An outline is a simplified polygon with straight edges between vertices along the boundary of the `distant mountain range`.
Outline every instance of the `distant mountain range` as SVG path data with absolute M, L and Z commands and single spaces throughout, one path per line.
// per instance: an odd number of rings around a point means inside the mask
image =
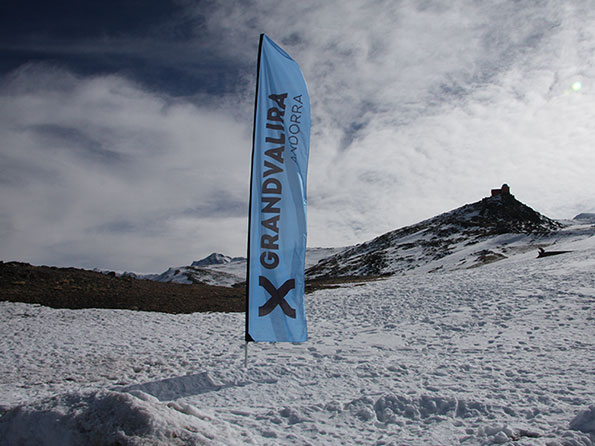
M 536 253 L 539 248 L 546 249 L 562 240 L 574 237 L 587 237 L 595 234 L 595 214 L 583 213 L 568 221 L 555 221 L 543 215 L 524 204 L 508 192 L 489 197 L 413 225 L 392 231 L 359 245 L 342 248 L 308 248 L 306 255 L 306 279 L 326 279 L 340 277 L 352 277 L 377 276 L 408 273 L 473 268 L 532 251 Z M 241 285 L 246 280 L 246 259 L 241 257 L 232 258 L 216 252 L 205 258 L 194 262 L 188 266 L 173 267 L 162 273 L 139 276 L 131 273 L 125 275 L 162 282 L 185 283 L 196 283 L 227 286 Z
M 187 284 L 197 283 L 198 284 L 217 285 L 230 287 L 242 285 L 246 281 L 247 265 L 247 259 L 243 257 L 232 257 L 219 253 L 213 253 L 208 256 L 200 260 L 194 261 L 190 266 L 184 266 L 172 267 L 160 274 L 146 274 L 142 275 L 125 271 L 121 276 L 152 280 L 160 282 Z M 321 259 L 326 258 L 343 249 L 341 248 L 308 248 L 306 255 L 306 269 L 318 263 Z

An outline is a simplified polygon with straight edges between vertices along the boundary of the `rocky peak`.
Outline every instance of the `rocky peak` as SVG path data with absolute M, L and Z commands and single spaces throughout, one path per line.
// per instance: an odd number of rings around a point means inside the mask
M 212 265 L 225 264 L 229 263 L 233 260 L 231 257 L 218 253 L 213 253 L 208 256 L 200 260 L 192 262 L 191 266 L 196 267 Z
M 542 215 L 516 199 L 507 188 L 492 190 L 491 196 L 413 225 L 386 233 L 368 242 L 349 248 L 321 261 L 306 272 L 309 277 L 378 275 L 399 273 L 425 265 L 440 264 L 440 260 L 491 238 L 504 234 L 525 234 L 528 238 L 537 237 L 559 230 L 563 225 Z M 482 251 L 478 248 L 479 254 L 471 252 L 471 256 L 480 255 Z

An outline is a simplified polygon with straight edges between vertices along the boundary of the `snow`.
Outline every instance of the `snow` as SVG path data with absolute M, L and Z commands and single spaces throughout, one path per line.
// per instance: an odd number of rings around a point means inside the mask
M 595 213 L 581 213 L 574 217 L 574 220 L 584 221 L 586 222 L 595 223 Z
M 191 265 L 196 267 L 222 264 L 226 264 L 230 263 L 234 261 L 245 261 L 246 259 L 241 257 L 233 258 L 220 253 L 213 253 L 206 257 L 198 261 L 194 261 Z
M 246 258 L 238 257 L 233 258 L 219 253 L 212 253 L 212 254 L 187 266 L 171 267 L 163 273 L 157 274 L 149 274 L 123 273 L 135 278 L 184 284 L 201 283 L 220 286 L 231 287 L 246 280 L 246 274 L 247 262 Z M 306 269 L 316 264 L 322 259 L 335 254 L 345 248 L 308 248 L 306 252 L 305 265 Z
M 568 236 L 557 238 L 555 248 L 572 250 L 563 255 L 537 259 L 535 251 L 508 252 L 508 258 L 472 269 L 406 273 L 383 280 L 318 291 L 308 296 L 309 341 L 304 344 L 249 344 L 249 368 L 244 367 L 243 318 L 241 314 L 205 313 L 178 315 L 117 310 L 59 310 L 33 305 L 0 301 L 0 445 L 316 445 L 502 445 L 595 446 L 595 236 L 586 228 L 568 228 Z

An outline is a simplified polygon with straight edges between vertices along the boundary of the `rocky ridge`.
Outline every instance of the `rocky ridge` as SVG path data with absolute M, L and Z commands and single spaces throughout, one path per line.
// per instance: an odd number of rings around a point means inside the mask
M 562 224 L 544 216 L 516 199 L 513 195 L 505 194 L 486 198 L 413 225 L 386 233 L 368 242 L 348 248 L 322 261 L 306 271 L 307 277 L 313 278 L 350 276 L 389 275 L 426 267 L 428 271 L 444 268 L 446 262 L 439 261 L 459 254 L 455 262 L 448 262 L 466 268 L 506 258 L 504 247 L 512 241 L 518 243 L 521 239 L 531 249 L 538 249 L 533 244 L 541 238 L 561 229 Z M 490 244 L 481 242 L 494 241 Z M 516 234 L 520 237 L 509 237 Z

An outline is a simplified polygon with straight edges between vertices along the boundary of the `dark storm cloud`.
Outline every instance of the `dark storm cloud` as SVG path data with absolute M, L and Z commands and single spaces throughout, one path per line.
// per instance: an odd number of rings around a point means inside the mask
M 56 41 L 68 41 L 75 39 L 124 35 L 143 35 L 155 28 L 163 28 L 166 23 L 180 14 L 181 8 L 178 7 L 178 2 L 165 0 L 154 2 L 123 0 L 108 0 L 83 2 L 74 0 L 61 0 L 50 2 L 25 0 L 17 2 L 7 2 L 2 8 L 0 37 L 5 41 L 21 42 L 37 36 L 50 38 Z
M 163 1 L 151 2 L 128 0 L 123 1 L 83 2 L 62 0 L 57 2 L 12 2 L 0 13 L 0 71 L 7 73 L 26 63 L 42 62 L 67 68 L 81 75 L 117 73 L 136 80 L 148 86 L 178 96 L 200 93 L 221 94 L 235 90 L 240 78 L 242 67 L 221 58 L 212 50 L 211 37 L 204 25 L 206 15 L 213 6 L 213 1 L 192 1 L 192 14 L 188 14 L 188 3 L 178 1 Z

